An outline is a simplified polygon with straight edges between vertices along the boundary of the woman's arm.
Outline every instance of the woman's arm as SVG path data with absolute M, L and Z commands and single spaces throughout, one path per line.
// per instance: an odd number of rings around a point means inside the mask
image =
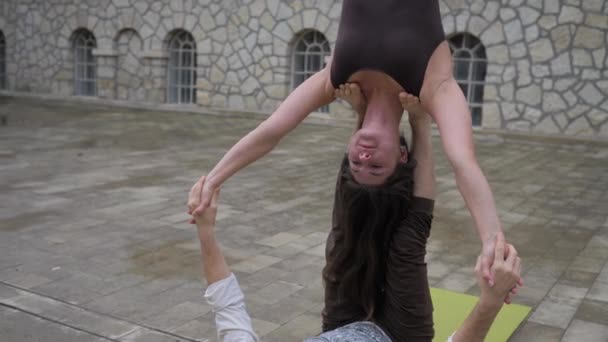
M 231 148 L 209 173 L 206 177 L 200 203 L 195 211 L 195 215 L 201 212 L 208 206 L 210 197 L 214 190 L 220 187 L 224 182 L 238 171 L 267 154 L 278 144 L 280 140 L 298 125 L 308 115 L 313 111 L 322 106 L 331 103 L 334 99 L 334 90 L 330 80 L 330 63 L 324 69 L 310 77 L 292 92 L 273 114 Z
M 461 90 L 454 78 L 449 78 L 439 85 L 430 101 L 425 104 L 437 124 L 440 132 L 442 143 L 448 159 L 453 169 L 458 187 L 472 216 L 483 245 L 483 253 L 482 268 L 487 279 L 492 283 L 489 268 L 492 262 L 494 242 L 494 237 L 502 231 L 491 189 L 476 159 L 473 141 L 471 117 L 467 103 Z

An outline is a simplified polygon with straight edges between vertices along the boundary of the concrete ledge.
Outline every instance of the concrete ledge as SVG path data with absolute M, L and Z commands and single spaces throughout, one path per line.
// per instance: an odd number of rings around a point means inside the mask
M 93 49 L 92 54 L 93 56 L 100 57 L 116 57 L 119 55 L 118 51 L 117 51 L 113 49 Z
M 147 50 L 140 54 L 141 58 L 152 59 L 166 59 L 169 57 L 166 51 L 162 50 Z
M 154 111 L 167 111 L 179 113 L 200 114 L 250 119 L 254 116 L 260 118 L 268 117 L 271 113 L 266 111 L 260 111 L 212 107 L 203 107 L 196 105 L 181 105 L 161 103 L 123 101 L 117 100 L 103 99 L 94 97 L 71 96 L 67 97 L 50 94 L 36 94 L 25 92 L 6 91 L 0 90 L 0 96 L 40 99 L 61 102 L 70 102 L 91 104 L 123 108 L 142 109 Z M 474 128 L 473 133 L 476 138 L 485 139 L 493 139 L 498 138 L 507 141 L 526 141 L 540 143 L 550 143 L 554 144 L 561 143 L 590 144 L 604 146 L 608 146 L 608 137 L 580 137 L 557 134 L 548 134 L 521 132 L 484 128 Z M 347 118 L 331 116 L 325 113 L 315 112 L 305 119 L 303 123 L 341 127 L 353 127 L 356 118 Z M 437 129 L 434 124 L 434 134 L 438 135 Z M 402 123 L 402 128 L 407 129 L 407 125 Z

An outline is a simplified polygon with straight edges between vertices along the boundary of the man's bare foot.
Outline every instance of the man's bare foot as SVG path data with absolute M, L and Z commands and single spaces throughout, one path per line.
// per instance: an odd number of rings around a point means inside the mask
M 401 104 L 402 104 L 404 110 L 405 110 L 409 113 L 424 113 L 425 111 L 420 102 L 419 98 L 410 94 L 405 92 L 401 92 L 399 95 L 399 99 Z
M 339 98 L 349 103 L 352 107 L 357 113 L 364 113 L 367 105 L 366 100 L 359 86 L 355 83 L 347 83 L 341 85 L 336 89 L 334 94 L 336 98 Z

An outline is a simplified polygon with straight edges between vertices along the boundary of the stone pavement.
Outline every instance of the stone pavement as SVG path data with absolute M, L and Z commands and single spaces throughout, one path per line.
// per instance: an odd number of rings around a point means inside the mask
M 7 116 L 8 126 L 0 126 L 0 341 L 214 341 L 212 314 L 202 298 L 199 252 L 194 229 L 186 223 L 185 196 L 194 180 L 210 168 L 228 147 L 257 124 L 262 117 L 231 114 L 207 115 L 148 111 L 6 97 L 0 99 L 0 116 Z M 519 249 L 525 263 L 525 285 L 514 302 L 534 306 L 534 311 L 511 341 L 608 341 L 608 146 L 604 144 L 542 143 L 479 135 L 477 139 L 478 157 L 493 187 L 507 238 Z M 256 329 L 265 341 L 295 341 L 319 332 L 322 303 L 321 272 L 325 239 L 329 227 L 334 179 L 350 128 L 305 123 L 284 140 L 276 150 L 229 181 L 222 191 L 218 233 L 228 259 L 243 286 Z M 429 275 L 432 286 L 478 294 L 471 271 L 479 246 L 470 218 L 457 190 L 451 172 L 436 143 L 438 194 L 436 217 L 428 249 Z

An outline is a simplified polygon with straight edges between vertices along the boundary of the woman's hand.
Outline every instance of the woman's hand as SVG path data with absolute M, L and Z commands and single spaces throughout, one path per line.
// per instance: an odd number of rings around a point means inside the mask
M 195 217 L 203 214 L 205 210 L 209 207 L 212 201 L 214 193 L 218 190 L 213 186 L 212 182 L 207 181 L 207 176 L 202 176 L 192 187 L 189 193 L 188 202 L 187 204 L 188 208 L 188 214 L 193 216 L 188 222 L 195 225 Z
M 204 239 L 210 236 L 214 233 L 218 202 L 219 196 L 219 188 L 213 192 L 210 200 L 209 205 L 201 214 L 193 214 L 193 222 L 197 224 L 200 239 Z

